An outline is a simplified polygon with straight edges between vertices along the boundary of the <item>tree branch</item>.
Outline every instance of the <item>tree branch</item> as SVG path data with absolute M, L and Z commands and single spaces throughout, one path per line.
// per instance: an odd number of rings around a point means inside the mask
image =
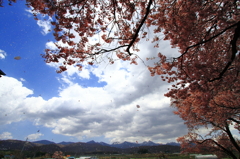
M 190 46 L 186 48 L 186 49 L 179 57 L 175 58 L 175 59 L 183 57 L 188 51 L 189 49 L 200 45 L 208 42 L 222 34 L 233 27 L 238 26 L 240 23 L 239 21 L 238 23 L 236 23 L 226 28 L 217 34 L 206 40 L 201 41 L 198 43 Z
M 215 104 L 219 107 L 225 108 L 229 109 L 236 110 L 240 109 L 240 106 L 236 107 L 230 107 L 223 105 L 218 104 L 213 98 L 214 105 Z M 230 102 L 229 100 L 228 102 Z
M 210 82 L 214 82 L 212 81 L 218 80 L 222 78 L 224 74 L 228 69 L 230 67 L 236 56 L 237 50 L 238 52 L 237 47 L 237 41 L 240 36 L 240 20 L 237 24 L 236 22 L 237 28 L 235 30 L 234 36 L 230 43 L 232 46 L 232 53 L 231 60 L 227 63 L 225 67 L 219 75 L 218 77 L 211 80 L 208 81 Z
M 240 121 L 237 120 L 233 118 L 229 118 L 227 119 L 231 120 L 236 123 L 240 124 Z
M 147 5 L 146 13 L 142 20 L 141 21 L 141 22 L 136 31 L 134 36 L 133 37 L 133 38 L 128 47 L 126 50 L 128 53 L 130 57 L 132 54 L 131 52 L 130 54 L 130 49 L 134 43 L 137 38 L 141 28 L 142 28 L 143 25 L 146 20 L 148 15 L 149 15 L 150 11 L 150 8 L 152 4 L 153 0 L 149 0 L 148 7 Z
M 208 141 L 211 141 L 221 149 L 234 159 L 237 159 L 237 156 L 234 155 L 234 153 L 231 153 L 233 152 L 229 150 L 224 147 L 217 142 L 212 139 L 206 139 L 201 142 L 198 141 L 197 144 L 202 144 Z
M 119 46 L 115 48 L 107 50 L 106 49 L 102 49 L 99 51 L 93 54 L 95 54 L 103 53 L 110 52 L 116 50 L 120 48 L 130 46 L 128 45 L 122 45 L 120 46 Z
M 240 151 L 240 147 L 232 135 L 231 131 L 230 130 L 228 125 L 226 123 L 226 132 L 228 135 L 230 139 L 230 141 L 238 151 L 239 153 Z

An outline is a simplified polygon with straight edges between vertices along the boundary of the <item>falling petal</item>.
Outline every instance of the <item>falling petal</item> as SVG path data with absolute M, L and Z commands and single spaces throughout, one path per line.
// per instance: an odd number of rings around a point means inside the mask
M 140 108 L 140 106 L 138 105 L 135 106 L 138 108 Z
M 14 57 L 15 60 L 20 60 L 22 58 L 19 56 Z

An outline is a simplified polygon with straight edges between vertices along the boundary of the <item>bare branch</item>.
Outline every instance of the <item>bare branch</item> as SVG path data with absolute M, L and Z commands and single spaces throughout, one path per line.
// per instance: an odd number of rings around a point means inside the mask
M 152 4 L 153 0 L 149 0 L 148 6 L 146 10 L 146 13 L 140 24 L 137 29 L 134 36 L 133 37 L 132 41 L 130 42 L 128 48 L 126 50 L 128 53 L 130 57 L 132 54 L 131 52 L 130 54 L 130 49 L 134 43 L 137 38 L 141 28 L 142 28 L 143 25 L 146 20 L 148 15 L 149 15 L 151 9 L 150 8 Z
M 190 46 L 186 48 L 186 49 L 179 57 L 175 58 L 175 59 L 183 57 L 187 52 L 188 54 L 188 50 L 192 48 L 208 42 L 219 36 L 225 32 L 233 27 L 238 26 L 240 23 L 239 21 L 238 23 L 236 23 L 226 28 L 217 34 L 206 40 L 201 41 L 198 43 Z
M 200 142 L 199 140 L 197 143 L 198 144 L 202 144 L 208 141 L 211 141 L 212 142 L 225 152 L 227 153 L 225 154 L 227 154 L 233 158 L 233 159 L 237 159 L 237 158 L 232 151 L 231 151 L 224 147 L 220 144 L 212 139 L 206 139 Z
M 219 75 L 218 77 L 208 81 L 212 82 L 216 80 L 218 80 L 222 78 L 224 74 L 228 69 L 230 67 L 236 56 L 237 50 L 238 52 L 237 48 L 237 44 L 236 44 L 238 39 L 240 36 L 240 22 L 238 22 L 237 24 L 236 22 L 237 28 L 236 27 L 234 35 L 233 39 L 232 39 L 230 44 L 232 45 L 232 53 L 231 60 L 227 63 L 225 67 Z

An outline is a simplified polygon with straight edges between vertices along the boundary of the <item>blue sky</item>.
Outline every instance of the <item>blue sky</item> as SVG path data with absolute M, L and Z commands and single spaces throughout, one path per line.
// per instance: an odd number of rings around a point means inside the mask
M 0 139 L 13 139 L 34 141 L 46 139 L 57 143 L 63 141 L 86 142 L 91 140 L 102 141 L 107 143 L 128 141 L 133 142 L 141 142 L 150 140 L 159 143 L 174 142 L 177 137 L 182 136 L 187 133 L 187 129 L 180 118 L 172 113 L 173 109 L 169 105 L 169 100 L 163 96 L 170 84 L 161 81 L 159 77 L 151 77 L 147 67 L 139 61 L 139 65 L 130 65 L 129 62 L 117 61 L 113 66 L 103 62 L 97 66 L 91 67 L 87 66 L 80 72 L 73 66 L 69 67 L 67 71 L 61 74 L 57 74 L 56 71 L 59 64 L 56 63 L 46 64 L 41 56 L 46 48 L 53 48 L 54 39 L 51 31 L 50 18 L 46 17 L 42 17 L 39 21 L 34 20 L 28 8 L 25 6 L 24 1 L 19 1 L 11 6 L 4 4 L 4 8 L 0 8 L 0 69 L 8 74 L 0 79 L 0 110 L 2 114 L 0 116 Z M 153 53 L 157 54 L 159 50 L 154 49 L 151 44 L 144 43 L 140 45 L 141 52 L 138 55 L 143 59 L 150 57 L 154 57 Z M 168 42 L 162 41 L 160 47 L 162 53 L 166 53 L 171 57 L 177 55 L 177 51 L 171 48 Z M 146 61 L 146 64 L 153 64 Z M 19 60 L 14 59 L 19 56 Z

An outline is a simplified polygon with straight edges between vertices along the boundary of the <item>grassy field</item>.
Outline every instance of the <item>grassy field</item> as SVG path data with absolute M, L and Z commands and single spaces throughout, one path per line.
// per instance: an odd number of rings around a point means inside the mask
M 98 156 L 97 155 L 98 159 L 194 159 L 192 158 L 188 155 L 176 154 L 166 154 L 160 153 L 158 154 L 142 154 L 126 155 L 114 155 L 102 156 Z

